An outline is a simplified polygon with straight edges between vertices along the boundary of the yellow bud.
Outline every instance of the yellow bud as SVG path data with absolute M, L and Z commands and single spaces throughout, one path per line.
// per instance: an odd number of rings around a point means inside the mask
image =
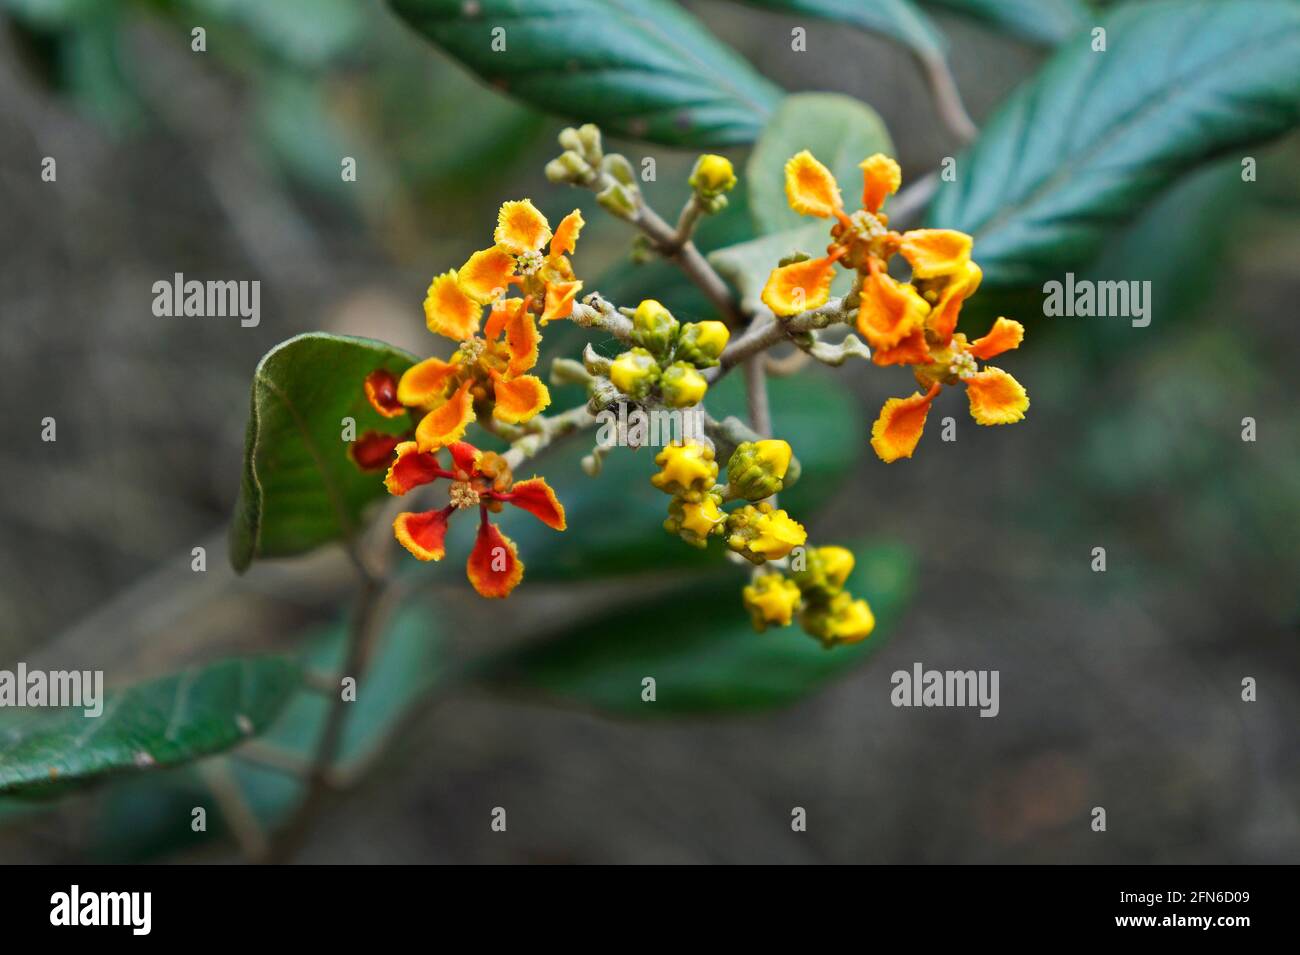
M 683 504 L 681 526 L 702 538 L 707 537 L 714 528 L 725 518 L 714 497 L 705 496 L 702 501 L 695 503 L 688 502 Z
M 609 375 L 610 380 L 621 392 L 635 398 L 643 398 L 648 395 L 659 375 L 658 364 L 650 352 L 642 348 L 634 348 L 618 356 L 611 365 Z
M 861 599 L 855 599 L 846 591 L 838 594 L 827 603 L 815 603 L 807 608 L 801 616 L 801 623 L 806 632 L 817 637 L 828 647 L 836 644 L 860 642 L 871 634 L 875 626 L 875 618 L 867 602 Z
M 784 479 L 792 456 L 792 448 L 786 441 L 777 439 L 766 439 L 755 442 L 755 456 L 758 461 L 768 467 L 773 475 L 779 479 Z
M 824 546 L 817 549 L 817 554 L 822 566 L 826 579 L 835 590 L 841 589 L 852 571 L 855 564 L 854 554 L 848 549 L 837 546 Z
M 678 340 L 676 358 L 700 367 L 710 367 L 718 364 L 718 359 L 729 340 L 730 332 L 726 325 L 719 321 L 705 321 L 694 323 L 688 323 L 682 327 Z
M 713 154 L 704 154 L 698 158 L 689 180 L 691 187 L 706 197 L 711 197 L 730 190 L 735 186 L 737 181 L 732 164 L 726 157 Z
M 801 604 L 801 597 L 798 587 L 790 580 L 779 574 L 763 574 L 742 590 L 743 604 L 749 612 L 755 629 L 761 633 L 771 624 L 786 626 L 790 624 L 794 614 Z
M 664 402 L 671 407 L 678 408 L 690 407 L 699 403 L 706 394 L 708 387 L 707 381 L 694 367 L 684 362 L 675 362 L 662 372 L 660 386 Z

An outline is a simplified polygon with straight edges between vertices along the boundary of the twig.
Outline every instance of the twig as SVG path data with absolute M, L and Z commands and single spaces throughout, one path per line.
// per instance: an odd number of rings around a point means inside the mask
M 937 54 L 923 54 L 918 58 L 935 102 L 937 112 L 947 128 L 964 144 L 970 142 L 978 133 L 978 129 L 966 111 L 953 75 L 945 57 Z
M 766 438 L 771 436 L 771 425 L 766 378 L 762 355 L 753 355 L 743 365 L 749 414 L 752 427 L 759 435 Z

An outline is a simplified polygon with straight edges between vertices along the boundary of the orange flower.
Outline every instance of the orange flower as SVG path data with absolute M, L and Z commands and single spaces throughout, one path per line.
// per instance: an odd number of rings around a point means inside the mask
M 491 598 L 506 597 L 522 579 L 524 569 L 515 545 L 489 518 L 489 512 L 498 512 L 506 502 L 529 512 L 551 528 L 562 531 L 566 528 L 564 509 L 545 480 L 538 477 L 515 483 L 503 458 L 491 452 L 485 453 L 463 441 L 448 445 L 451 467 L 444 468 L 435 453 L 421 451 L 416 442 L 404 442 L 396 447 L 396 458 L 389 469 L 384 483 L 391 494 L 399 496 L 444 477 L 449 483 L 449 502 L 444 508 L 418 512 L 402 512 L 394 522 L 394 536 L 411 554 L 421 560 L 440 561 L 445 554 L 445 537 L 451 516 L 458 511 L 477 507 L 480 519 L 476 542 L 466 563 L 467 576 L 479 595 Z

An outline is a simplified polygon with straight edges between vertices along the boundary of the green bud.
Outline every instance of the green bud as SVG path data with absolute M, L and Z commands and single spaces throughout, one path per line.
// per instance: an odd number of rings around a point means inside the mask
M 631 338 L 635 343 L 647 349 L 657 356 L 662 357 L 670 351 L 678 333 L 679 324 L 668 309 L 656 300 L 648 299 L 642 301 L 633 314 Z
M 792 457 L 792 449 L 786 441 L 775 439 L 768 439 L 755 442 L 744 442 L 737 446 L 727 464 L 727 480 L 732 494 L 750 501 L 758 501 L 780 492 Z
M 634 169 L 628 160 L 622 154 L 608 154 L 601 162 L 602 169 L 610 174 L 616 181 L 625 186 L 636 189 L 636 179 Z
M 583 365 L 587 372 L 592 375 L 608 377 L 612 363 L 611 359 L 598 354 L 592 347 L 589 342 L 584 348 L 583 355 Z
M 634 348 L 619 355 L 610 366 L 609 379 L 620 392 L 637 400 L 643 399 L 649 395 L 660 375 L 660 369 L 654 356 L 645 348 Z
M 725 324 L 718 321 L 706 321 L 695 323 L 688 323 L 682 327 L 678 340 L 676 357 L 700 368 L 715 366 L 719 363 L 719 357 L 727 345 L 730 333 Z
M 557 158 L 547 163 L 544 168 L 545 174 L 547 178 L 550 182 L 558 184 L 569 183 L 573 181 L 572 174 L 569 169 L 561 159 Z
M 700 402 L 705 395 L 708 387 L 707 382 L 697 369 L 688 363 L 679 361 L 672 364 L 662 372 L 660 379 L 660 387 L 664 403 L 671 407 L 678 408 L 692 407 Z
M 567 127 L 562 130 L 558 136 L 558 142 L 564 149 L 581 154 L 584 150 L 584 146 L 583 141 L 578 130 L 572 127 Z
M 627 219 L 635 215 L 637 206 L 633 191 L 618 183 L 613 183 L 595 196 L 599 204 L 609 212 L 617 217 Z
M 600 128 L 594 124 L 584 124 L 577 131 L 584 155 L 592 164 L 599 164 L 602 157 L 602 140 Z

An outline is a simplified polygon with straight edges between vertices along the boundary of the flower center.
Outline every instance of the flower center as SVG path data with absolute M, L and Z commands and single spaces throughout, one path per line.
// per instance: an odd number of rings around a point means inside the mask
M 484 349 L 486 344 L 484 340 L 477 337 L 473 337 L 460 343 L 459 348 L 462 362 L 466 364 L 472 364 L 477 362 Z
M 963 379 L 977 373 L 978 367 L 975 359 L 970 353 L 959 350 L 955 350 L 949 366 L 949 372 Z
M 452 506 L 458 509 L 464 509 L 478 506 L 480 502 L 480 493 L 474 489 L 468 481 L 455 481 L 450 484 L 449 493 L 449 501 Z
M 518 273 L 525 276 L 530 276 L 536 273 L 541 267 L 545 259 L 540 252 L 530 250 L 519 254 L 516 258 L 516 265 Z

